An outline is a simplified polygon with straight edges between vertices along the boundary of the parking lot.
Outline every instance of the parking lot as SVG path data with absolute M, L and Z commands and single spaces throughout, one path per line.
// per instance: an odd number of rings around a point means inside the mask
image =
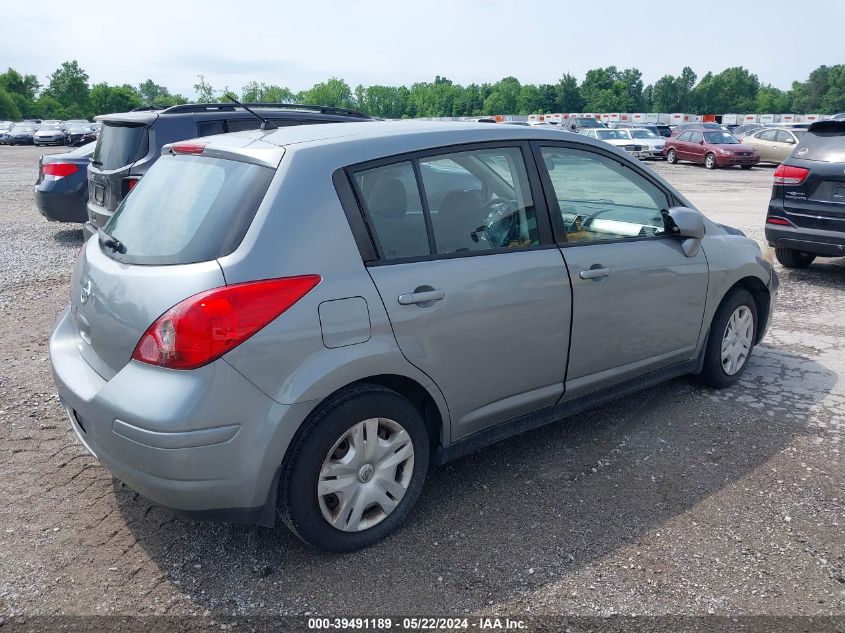
M 410 521 L 398 532 L 370 549 L 341 557 L 313 553 L 286 530 L 187 522 L 155 507 L 111 477 L 78 443 L 54 394 L 47 355 L 48 330 L 67 299 L 69 274 L 82 237 L 78 226 L 47 223 L 36 210 L 32 190 L 41 148 L 0 146 L 0 586 L 0 617 L 67 614 L 209 614 L 222 619 L 254 614 L 374 615 L 379 614 L 631 614 L 808 615 L 845 614 L 845 472 L 841 459 L 845 421 L 845 260 L 819 260 L 807 271 L 788 271 L 777 265 L 782 289 L 771 329 L 738 385 L 725 391 L 711 390 L 681 378 L 497 445 L 433 471 Z M 708 171 L 701 166 L 651 164 L 713 220 L 738 227 L 760 241 L 774 167 Z

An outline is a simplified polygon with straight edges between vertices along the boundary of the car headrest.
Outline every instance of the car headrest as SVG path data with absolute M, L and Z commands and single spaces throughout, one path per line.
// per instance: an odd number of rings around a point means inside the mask
M 386 178 L 376 182 L 371 191 L 368 197 L 367 204 L 370 213 L 377 216 L 399 218 L 405 215 L 407 208 L 407 193 L 405 188 L 401 181 L 396 178 Z

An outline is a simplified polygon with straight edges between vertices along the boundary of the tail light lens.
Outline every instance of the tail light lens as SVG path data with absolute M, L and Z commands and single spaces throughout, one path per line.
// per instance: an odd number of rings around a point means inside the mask
M 182 142 L 174 143 L 171 147 L 171 151 L 175 154 L 201 155 L 205 149 L 206 143 L 193 141 Z
M 122 197 L 128 195 L 137 184 L 140 178 L 137 177 L 131 177 L 127 178 L 124 178 L 122 182 Z
M 194 369 L 210 363 L 245 341 L 291 307 L 315 287 L 322 280 L 318 274 L 237 284 L 209 290 L 190 297 L 172 307 L 153 323 L 139 341 L 131 358 L 137 361 L 173 369 Z
M 78 166 L 73 163 L 47 163 L 42 165 L 43 174 L 53 176 L 57 178 L 62 178 L 71 175 L 79 170 Z
M 774 184 L 787 185 L 796 185 L 800 184 L 805 180 L 809 173 L 809 170 L 805 168 L 780 164 L 776 169 L 774 176 Z
M 787 220 L 786 219 L 774 216 L 768 216 L 766 222 L 769 224 L 785 226 L 792 226 L 792 223 Z

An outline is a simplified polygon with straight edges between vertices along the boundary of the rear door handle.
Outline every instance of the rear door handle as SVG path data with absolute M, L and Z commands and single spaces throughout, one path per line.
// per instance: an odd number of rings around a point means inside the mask
M 399 304 L 404 305 L 420 304 L 430 302 L 441 300 L 445 297 L 445 291 L 441 290 L 432 290 L 428 291 L 408 293 L 399 295 L 398 300 Z
M 607 276 L 610 272 L 609 268 L 603 267 L 605 268 L 593 268 L 579 272 L 580 279 L 591 279 L 603 277 Z

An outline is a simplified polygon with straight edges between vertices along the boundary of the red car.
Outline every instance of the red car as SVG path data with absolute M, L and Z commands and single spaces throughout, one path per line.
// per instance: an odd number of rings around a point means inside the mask
M 677 136 L 666 139 L 663 152 L 670 164 L 674 164 L 681 160 L 702 163 L 709 169 L 714 169 L 719 166 L 727 166 L 740 165 L 742 169 L 749 169 L 760 162 L 760 156 L 755 148 L 743 144 L 727 131 L 705 130 L 686 130 Z

